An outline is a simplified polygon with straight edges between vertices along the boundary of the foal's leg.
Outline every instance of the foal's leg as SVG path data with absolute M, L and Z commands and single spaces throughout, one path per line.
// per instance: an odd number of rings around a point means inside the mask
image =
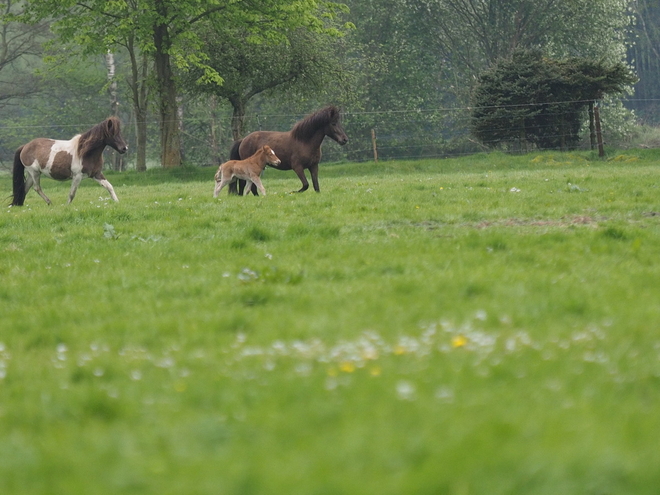
M 254 196 L 258 196 L 258 189 L 253 183 L 251 188 L 247 183 L 246 185 L 246 181 L 240 178 L 237 182 L 238 187 L 236 191 L 233 191 L 232 187 L 230 187 L 230 194 L 244 195 L 245 190 L 247 187 L 248 192 L 252 192 Z M 233 185 L 234 189 L 237 188 Z
M 33 183 L 34 190 L 45 200 L 48 205 L 51 205 L 52 203 L 48 197 L 44 193 L 40 186 L 40 175 L 38 172 L 33 174 L 28 168 L 28 178 L 26 182 L 26 195 L 28 190 L 28 183 L 31 179 Z
M 115 202 L 119 201 L 113 187 L 110 183 L 104 176 L 100 171 L 96 176 L 92 177 L 109 192 L 111 197 Z
M 259 192 L 262 196 L 266 196 L 266 192 L 264 187 L 259 176 L 255 176 L 251 178 L 251 179 L 253 183 L 257 188 Z
M 220 192 L 225 186 L 229 184 L 231 189 L 231 185 L 235 183 L 235 182 L 236 181 L 232 182 L 232 178 L 222 178 L 220 182 L 217 183 L 214 192 L 214 199 L 215 197 L 216 199 Z
M 214 188 L 213 197 L 216 199 L 222 187 L 222 181 L 220 180 L 221 181 L 216 181 Z
M 247 196 L 249 193 L 252 187 L 253 182 L 249 179 L 246 179 L 246 184 L 243 192 L 243 196 Z

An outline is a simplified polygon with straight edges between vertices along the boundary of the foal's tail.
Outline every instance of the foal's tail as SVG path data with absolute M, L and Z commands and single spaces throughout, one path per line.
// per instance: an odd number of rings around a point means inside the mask
M 25 168 L 20 158 L 20 156 L 23 146 L 22 146 L 15 152 L 13 167 L 13 192 L 11 204 L 13 206 L 23 206 L 26 197 L 25 184 L 26 181 L 25 176 Z

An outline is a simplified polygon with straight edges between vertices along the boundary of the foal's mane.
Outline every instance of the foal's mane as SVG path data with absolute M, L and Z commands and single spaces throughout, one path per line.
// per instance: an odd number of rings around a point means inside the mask
M 111 138 L 117 136 L 120 132 L 120 122 L 118 118 L 114 116 L 112 116 L 91 128 L 80 136 L 78 147 L 79 156 L 83 157 L 92 151 L 104 145 L 106 138 Z
M 312 114 L 295 124 L 291 130 L 292 137 L 301 140 L 309 140 L 319 129 L 324 127 L 329 124 L 338 122 L 340 118 L 340 114 L 339 110 L 336 106 L 330 105 Z

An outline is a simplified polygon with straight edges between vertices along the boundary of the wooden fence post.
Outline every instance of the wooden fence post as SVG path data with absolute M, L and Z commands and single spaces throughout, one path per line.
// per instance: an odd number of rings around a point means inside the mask
M 599 101 L 596 101 L 594 105 L 594 119 L 598 149 L 598 153 L 601 158 L 605 156 L 603 141 L 601 129 L 601 125 L 599 107 Z
M 371 131 L 372 145 L 373 146 L 374 160 L 376 162 L 378 162 L 378 155 L 377 151 L 376 136 L 375 131 L 372 127 Z

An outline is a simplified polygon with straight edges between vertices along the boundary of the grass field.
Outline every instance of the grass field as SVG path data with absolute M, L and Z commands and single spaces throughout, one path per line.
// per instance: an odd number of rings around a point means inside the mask
M 586 154 L 482 155 L 447 160 L 321 165 L 321 193 L 287 194 L 300 186 L 294 175 L 268 170 L 263 178 L 268 197 L 212 197 L 214 169 L 189 169 L 108 175 L 121 201 L 115 205 L 94 181 L 84 180 L 72 205 L 65 205 L 69 184 L 43 179 L 42 185 L 54 204 L 50 207 L 31 191 L 24 208 L 0 208 L 0 494 L 27 494 L 657 494 L 660 479 L 660 152 L 635 150 L 601 162 Z M 0 190 L 10 193 L 10 177 L 1 175 Z

